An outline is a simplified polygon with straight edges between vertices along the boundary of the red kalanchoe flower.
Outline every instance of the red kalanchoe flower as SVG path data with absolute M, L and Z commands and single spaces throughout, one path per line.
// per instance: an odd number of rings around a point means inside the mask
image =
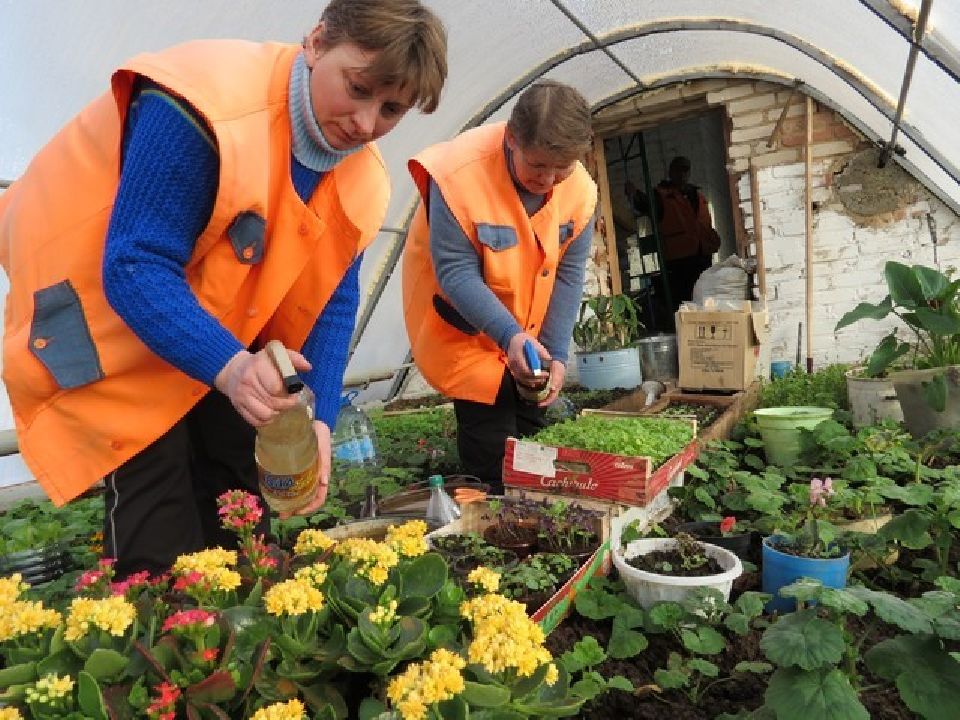
M 185 591 L 190 589 L 204 581 L 204 574 L 194 571 L 182 576 L 179 576 L 174 584 L 174 591 Z
M 219 654 L 219 648 L 209 648 L 204 650 L 200 653 L 202 660 L 208 662 L 212 662 L 216 660 Z
M 181 692 L 179 687 L 171 683 L 164 682 L 154 688 L 158 696 L 154 697 L 152 703 L 147 709 L 147 716 L 156 720 L 175 720 L 176 716 L 176 704 L 180 698 Z
M 736 524 L 736 520 L 735 516 L 727 516 L 722 519 L 720 523 L 719 527 L 721 534 L 725 534 L 732 531 Z
M 219 508 L 218 512 L 221 518 L 221 523 L 224 528 L 242 535 L 251 533 L 261 518 L 263 511 L 257 497 L 253 495 L 240 490 L 233 490 L 222 494 L 217 501 Z
M 129 576 L 124 580 L 117 582 L 111 583 L 111 590 L 114 595 L 134 596 L 138 594 L 140 590 L 148 588 L 152 586 L 149 571 L 140 571 Z
M 74 590 L 79 593 L 97 586 L 105 577 L 105 573 L 100 570 L 87 570 L 79 576 L 75 583 Z
M 165 621 L 162 628 L 163 632 L 167 632 L 177 628 L 206 627 L 212 626 L 215 622 L 217 617 L 216 613 L 211 612 L 200 609 L 190 609 L 192 610 L 179 611 L 169 616 Z

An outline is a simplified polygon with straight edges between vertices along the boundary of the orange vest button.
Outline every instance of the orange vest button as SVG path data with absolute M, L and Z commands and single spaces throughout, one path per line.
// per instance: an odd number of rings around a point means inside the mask
M 544 277 L 548 277 L 550 273 L 550 270 L 548 269 L 544 269 L 541 274 L 543 278 Z
M 247 246 L 242 251 L 242 255 L 244 259 L 250 259 L 254 256 L 254 251 L 253 247 Z
M 301 236 L 305 236 L 309 233 L 309 229 L 306 223 L 301 223 L 299 226 L 298 231 Z
M 121 449 L 123 445 L 122 441 L 114 440 L 110 442 L 110 446 L 113 450 L 117 451 Z
M 47 338 L 36 338 L 33 342 L 33 346 L 35 349 L 42 350 L 47 346 L 48 342 Z
M 256 316 L 258 312 L 256 308 L 252 307 L 247 309 L 247 316 L 251 318 L 255 317 Z

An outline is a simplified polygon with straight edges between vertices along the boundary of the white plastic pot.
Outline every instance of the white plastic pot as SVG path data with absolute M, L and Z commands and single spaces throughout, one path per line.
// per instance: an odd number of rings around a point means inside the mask
M 660 601 L 680 601 L 695 588 L 712 587 L 723 593 L 725 601 L 729 599 L 733 581 L 743 573 L 742 561 L 733 553 L 715 545 L 703 543 L 707 556 L 716 560 L 725 571 L 715 575 L 686 577 L 662 575 L 637 569 L 628 564 L 626 560 L 657 551 L 674 549 L 676 542 L 674 538 L 647 538 L 630 542 L 625 548 L 615 547 L 612 551 L 612 559 L 622 578 L 628 593 L 645 609 Z

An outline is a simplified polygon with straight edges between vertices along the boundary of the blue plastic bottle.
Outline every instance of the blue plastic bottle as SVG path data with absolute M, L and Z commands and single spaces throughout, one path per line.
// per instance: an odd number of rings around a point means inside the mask
M 358 393 L 354 391 L 341 396 L 341 406 L 331 438 L 332 453 L 334 458 L 357 466 L 375 466 L 378 462 L 374 425 L 366 414 L 351 403 Z

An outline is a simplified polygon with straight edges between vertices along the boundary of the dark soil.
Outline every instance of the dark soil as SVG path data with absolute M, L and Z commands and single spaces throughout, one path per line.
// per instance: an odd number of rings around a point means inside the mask
M 592 409 L 603 408 L 613 402 L 636 392 L 638 388 L 617 388 L 605 390 L 591 390 L 578 385 L 564 387 L 561 396 L 572 402 L 577 411 L 587 408 Z
M 677 550 L 663 550 L 649 553 L 629 559 L 627 563 L 633 567 L 648 572 L 671 576 L 690 577 L 697 577 L 724 573 L 723 567 L 714 559 L 707 556 L 705 565 L 695 568 L 683 568 L 684 559 Z M 664 563 L 669 563 L 672 569 L 668 572 L 662 569 Z

